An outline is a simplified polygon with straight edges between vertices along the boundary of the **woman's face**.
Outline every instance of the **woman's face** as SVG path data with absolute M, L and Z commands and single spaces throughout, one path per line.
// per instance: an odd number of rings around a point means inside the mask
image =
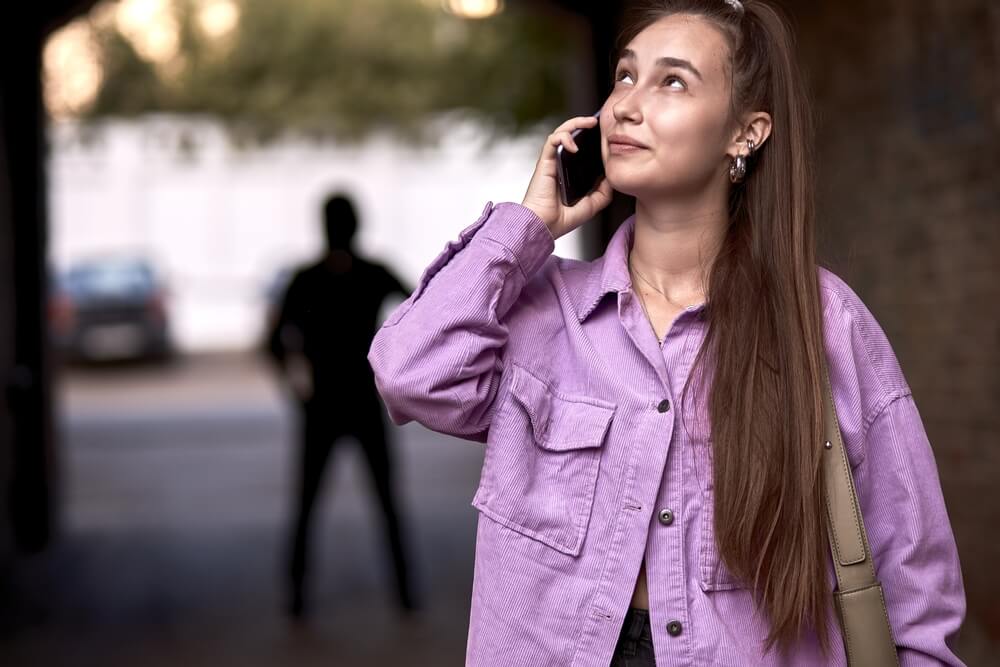
M 729 79 L 724 64 L 729 59 L 729 47 L 722 33 L 704 19 L 689 15 L 670 15 L 648 26 L 628 44 L 614 74 L 614 87 L 601 110 L 602 155 L 608 180 L 615 190 L 641 198 L 694 194 L 703 191 L 716 179 L 726 178 L 729 161 L 726 152 L 731 145 L 732 128 L 728 124 L 729 100 Z M 614 143 L 615 135 L 624 135 L 642 144 L 644 148 L 632 149 Z

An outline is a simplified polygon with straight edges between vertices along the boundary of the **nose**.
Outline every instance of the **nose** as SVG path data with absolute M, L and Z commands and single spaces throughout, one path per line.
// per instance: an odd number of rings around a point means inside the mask
M 642 117 L 640 107 L 634 90 L 626 93 L 612 104 L 612 112 L 614 117 L 617 122 L 622 123 L 627 121 L 635 123 L 641 122 Z

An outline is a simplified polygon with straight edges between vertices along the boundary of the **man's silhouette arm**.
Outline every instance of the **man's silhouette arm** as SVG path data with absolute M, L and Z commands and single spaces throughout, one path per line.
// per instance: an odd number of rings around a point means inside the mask
M 268 335 L 267 348 L 269 355 L 273 360 L 281 378 L 300 401 L 307 401 L 313 394 L 313 387 L 311 373 L 311 365 L 304 352 L 304 336 L 302 323 L 302 314 L 306 296 L 304 292 L 308 288 L 304 285 L 301 273 L 296 273 L 289 285 L 282 300 L 280 310 Z
M 301 351 L 301 329 L 298 323 L 298 309 L 300 286 L 299 275 L 296 273 L 285 290 L 277 314 L 268 333 L 266 349 L 269 355 L 279 367 L 283 370 L 289 351 Z

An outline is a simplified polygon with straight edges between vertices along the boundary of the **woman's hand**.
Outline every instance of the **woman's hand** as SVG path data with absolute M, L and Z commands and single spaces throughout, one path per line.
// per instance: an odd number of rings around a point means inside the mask
M 558 192 L 556 151 L 559 144 L 575 154 L 579 148 L 571 136 L 574 129 L 591 127 L 600 120 L 594 116 L 579 116 L 567 120 L 548 136 L 525 194 L 522 205 L 529 208 L 538 215 L 548 228 L 554 239 L 571 231 L 594 216 L 609 204 L 612 198 L 612 189 L 606 178 L 602 178 L 595 189 L 570 207 L 563 205 Z

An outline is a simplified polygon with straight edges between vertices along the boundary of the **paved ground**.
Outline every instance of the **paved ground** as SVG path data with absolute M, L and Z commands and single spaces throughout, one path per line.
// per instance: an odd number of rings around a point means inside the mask
M 128 367 L 72 371 L 60 383 L 63 495 L 62 538 L 47 555 L 18 562 L 14 590 L 0 590 L 0 664 L 4 666 L 232 665 L 441 666 L 463 665 L 471 590 L 476 512 L 471 506 L 482 460 L 482 445 L 438 436 L 414 424 L 396 430 L 400 496 L 413 550 L 415 572 L 427 603 L 425 611 L 412 619 L 395 613 L 387 555 L 360 458 L 348 440 L 335 453 L 317 518 L 317 564 L 314 615 L 305 626 L 290 625 L 282 614 L 281 559 L 289 496 L 292 423 L 287 403 L 263 365 L 248 356 L 188 358 L 168 367 Z M 958 649 L 969 665 L 999 664 L 975 619 L 968 619 Z
M 281 560 L 289 500 L 292 424 L 288 405 L 263 366 L 250 357 L 188 358 L 170 366 L 74 370 L 60 382 L 63 494 L 62 538 L 47 556 L 19 562 L 15 588 L 0 607 L 2 665 L 452 665 L 463 664 L 471 589 L 476 511 L 471 505 L 482 460 L 482 445 L 438 436 L 414 424 L 397 430 L 398 488 L 414 557 L 415 576 L 426 601 L 424 612 L 407 619 L 396 612 L 381 525 L 358 454 L 349 439 L 335 452 L 318 515 L 313 616 L 305 626 L 290 625 L 282 615 Z

